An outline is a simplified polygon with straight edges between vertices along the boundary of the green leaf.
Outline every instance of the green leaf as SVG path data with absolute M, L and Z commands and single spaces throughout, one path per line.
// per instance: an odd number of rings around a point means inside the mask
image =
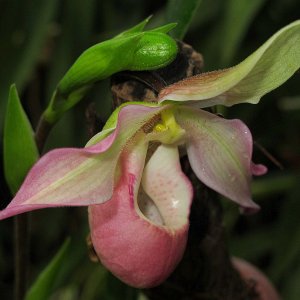
M 5 119 L 3 143 L 4 149 L 4 171 L 6 180 L 12 193 L 15 194 L 22 183 L 27 173 L 31 167 L 39 157 L 38 150 L 34 138 L 34 133 L 25 112 L 22 107 L 17 91 L 16 86 L 12 85 L 10 89 Z
M 41 50 L 49 32 L 49 25 L 55 14 L 58 0 L 20 1 L 16 0 L 12 0 L 3 6 L 4 10 L 1 17 L 0 26 L 1 48 L 0 46 L 0 63 L 2 71 L 0 74 L 0 120 L 4 117 L 4 110 L 2 104 L 6 102 L 7 96 L 7 92 L 10 86 L 11 82 L 15 82 L 19 89 L 22 90 L 31 77 L 32 70 L 37 62 L 41 57 Z M 2 130 L 2 122 L 0 122 L 0 133 Z
M 107 292 L 108 271 L 99 263 L 100 264 L 95 264 L 93 268 L 89 271 L 83 284 L 81 290 L 82 291 L 79 300 L 91 300 L 98 299 L 105 300 Z
M 106 300 L 111 300 L 109 299 L 116 300 L 120 299 L 125 300 L 137 300 L 138 294 L 138 290 L 134 288 L 129 286 L 121 281 L 110 273 L 108 273 L 107 288 L 106 292 L 105 297 L 102 297 Z
M 201 0 L 169 0 L 168 2 L 167 9 L 166 14 L 167 12 L 167 22 L 174 22 L 178 23 L 178 24 L 174 30 L 172 31 L 171 36 L 178 39 L 183 39 L 186 33 L 194 15 L 198 7 L 201 2 Z
M 119 34 L 114 38 L 117 38 L 122 37 L 130 35 L 134 33 L 141 33 L 144 29 L 144 28 L 148 23 L 152 17 L 153 16 L 150 16 L 138 24 L 131 28 Z
M 221 8 L 221 12 L 215 21 L 212 29 L 208 36 L 207 41 L 203 43 L 202 49 L 205 59 L 206 64 L 216 67 L 227 67 L 232 61 L 236 54 L 243 39 L 246 34 L 249 27 L 265 2 L 267 0 L 254 0 L 250 1 L 246 0 L 228 0 L 228 1 L 215 5 Z M 203 7 L 205 3 L 203 3 Z
M 294 265 L 293 266 L 288 275 L 285 278 L 284 276 L 284 280 L 286 283 L 284 286 L 282 293 L 282 299 L 294 300 L 298 300 L 299 299 L 300 291 L 299 279 L 300 277 L 300 267 L 299 263 Z
M 256 178 L 252 183 L 252 194 L 254 199 L 261 198 L 261 199 L 266 198 L 271 196 L 269 195 L 275 195 L 287 191 L 289 191 L 294 188 L 297 184 L 299 179 L 295 174 L 291 173 L 284 172 L 283 174 L 278 175 L 270 175 L 265 177 L 263 176 L 259 178 Z
M 239 64 L 231 68 L 215 71 L 194 76 L 186 79 L 183 84 L 181 81 L 161 90 L 159 103 L 166 100 L 183 101 L 198 101 L 197 105 L 200 107 L 206 107 L 218 104 L 229 106 L 240 103 L 250 103 L 255 104 L 259 102 L 260 98 L 269 92 L 278 87 L 290 78 L 300 67 L 300 21 L 298 20 L 281 29 L 265 42 L 261 47 Z
M 177 23 L 173 23 L 175 22 L 171 23 L 155 28 L 150 31 L 153 32 L 167 33 L 169 32 L 177 26 Z
M 250 261 L 252 261 L 270 251 L 274 247 L 275 241 L 269 238 L 274 233 L 274 228 L 265 226 L 266 227 L 260 228 L 257 230 L 252 230 L 247 234 L 242 235 L 244 236 L 239 236 L 235 238 L 231 238 L 230 243 L 230 252 L 235 256 L 242 257 Z M 257 245 L 254 248 L 253 245 Z
M 274 241 L 273 260 L 272 266 L 269 272 L 273 279 L 275 279 L 278 283 L 284 276 L 288 275 L 295 265 L 299 257 L 300 249 L 300 231 L 299 216 L 300 212 L 299 199 L 299 187 L 298 189 L 299 176 L 294 176 L 295 181 L 293 186 L 290 186 L 287 196 L 289 196 L 285 200 L 280 211 L 279 219 L 277 221 L 278 229 L 276 232 L 276 240 Z
M 250 1 L 246 0 L 229 0 L 226 7 L 224 18 L 220 24 L 218 35 L 219 43 L 223 47 L 217 47 L 220 51 L 220 63 L 222 66 L 228 64 L 232 59 L 236 53 L 239 45 L 249 26 L 257 13 L 264 4 L 266 0 L 254 0 Z
M 64 260 L 68 257 L 70 249 L 70 239 L 67 239 L 54 257 L 42 272 L 26 294 L 25 300 L 48 299 L 52 292 L 55 281 L 59 273 L 63 268 Z

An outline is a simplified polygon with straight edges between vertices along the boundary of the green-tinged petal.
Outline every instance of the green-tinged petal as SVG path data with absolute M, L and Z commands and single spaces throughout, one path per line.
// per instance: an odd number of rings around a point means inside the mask
M 5 120 L 4 135 L 3 139 L 4 149 L 4 168 L 5 178 L 12 193 L 15 194 L 22 183 L 28 171 L 39 157 L 38 150 L 34 138 L 34 133 L 25 112 L 22 107 L 17 91 L 16 86 L 12 85 L 10 89 Z
M 139 131 L 141 131 L 143 126 L 148 123 L 166 107 L 152 107 L 141 105 L 127 105 L 121 109 L 119 113 L 117 126 L 114 132 L 96 144 L 86 148 L 70 148 L 58 149 L 51 151 L 42 157 L 34 166 L 30 171 L 19 191 L 16 196 L 6 208 L 0 212 L 0 219 L 2 219 L 31 210 L 48 207 L 61 206 L 80 206 L 101 203 L 108 200 L 112 196 L 116 176 L 115 172 L 119 157 L 124 148 Z
M 103 130 L 95 135 L 90 139 L 86 145 L 86 147 L 88 147 L 94 145 L 98 143 L 108 136 L 114 131 L 116 127 L 112 128 L 104 129 Z
M 102 140 L 109 135 L 112 131 L 116 129 L 118 121 L 118 116 L 121 109 L 129 105 L 133 105 L 133 104 L 146 106 L 147 107 L 158 107 L 158 105 L 154 103 L 150 103 L 140 102 L 134 101 L 136 102 L 127 102 L 122 104 L 113 111 L 113 112 L 105 124 L 102 131 L 95 135 L 90 139 L 86 145 L 86 147 L 93 145 L 94 145 Z
M 256 104 L 262 96 L 281 85 L 293 75 L 300 68 L 300 21 L 298 20 L 283 28 L 274 35 L 256 51 L 242 62 L 236 66 L 231 68 L 198 75 L 188 78 L 172 85 L 162 90 L 159 96 L 159 103 L 167 100 L 182 101 L 197 101 L 197 107 L 205 107 L 217 104 L 222 104 L 228 106 L 244 102 Z
M 239 120 L 227 120 L 205 111 L 182 106 L 177 112 L 176 117 L 179 124 L 186 130 L 187 138 L 187 153 L 192 168 L 199 179 L 205 184 L 216 191 L 239 204 L 247 213 L 257 209 L 258 207 L 251 199 L 250 185 L 253 166 L 251 162 L 252 152 L 252 137 L 250 132 L 246 125 Z

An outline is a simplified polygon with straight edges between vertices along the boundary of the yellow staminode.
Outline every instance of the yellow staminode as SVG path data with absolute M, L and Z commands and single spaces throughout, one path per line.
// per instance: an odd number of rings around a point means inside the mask
M 154 131 L 158 132 L 162 132 L 166 130 L 167 130 L 166 126 L 160 123 L 159 122 L 156 126 L 155 124 Z
M 163 136 L 160 136 L 159 140 L 163 143 L 168 144 L 172 144 L 176 142 L 181 139 L 184 133 L 184 131 L 178 124 L 174 116 L 173 110 L 169 109 L 161 112 L 161 123 L 155 124 L 153 132 L 156 133 L 163 133 Z

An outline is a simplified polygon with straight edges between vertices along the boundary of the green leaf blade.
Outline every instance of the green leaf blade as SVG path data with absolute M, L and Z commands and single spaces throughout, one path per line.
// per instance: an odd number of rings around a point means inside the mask
M 49 38 L 49 27 L 55 16 L 59 1 L 57 0 L 42 0 L 40 1 L 31 1 L 19 3 L 16 1 L 11 1 L 7 2 L 7 11 L 1 16 L 0 35 L 2 39 L 0 50 L 0 63 L 2 70 L 0 73 L 0 119 L 4 118 L 4 104 L 7 98 L 7 92 L 12 81 L 16 83 L 20 91 L 22 91 L 30 79 L 34 67 L 41 58 L 41 52 L 45 43 Z M 21 35 L 19 43 L 15 43 L 13 37 L 13 33 L 17 33 L 18 31 Z M 0 131 L 3 131 L 2 124 L 4 123 L 0 122 Z
M 39 156 L 38 150 L 34 138 L 34 133 L 25 112 L 22 107 L 17 91 L 16 86 L 12 85 L 10 89 L 6 113 L 4 128 L 4 137 L 3 143 L 4 149 L 4 171 L 6 180 L 11 191 L 14 195 L 16 193 L 23 181 L 28 171 L 38 158 Z
M 144 29 L 144 28 L 148 23 L 152 17 L 153 16 L 150 16 L 144 20 L 131 28 L 117 35 L 115 38 L 118 38 L 130 35 L 136 33 L 141 33 Z
M 167 10 L 167 14 L 166 18 L 168 23 L 175 22 L 179 24 L 172 31 L 171 36 L 178 39 L 183 39 L 186 33 L 194 15 L 201 2 L 201 0 L 170 0 L 168 1 Z
M 252 0 L 254 1 L 243 0 L 239 1 L 231 0 L 227 4 L 224 19 L 220 24 L 222 29 L 218 32 L 218 36 L 221 36 L 221 43 L 222 47 L 216 47 L 221 50 L 219 54 L 221 62 L 221 66 L 227 66 L 231 62 L 235 55 L 243 37 L 244 37 L 249 27 L 255 16 L 259 11 L 264 4 L 266 0 Z M 239 26 L 236 25 L 238 22 Z
M 70 249 L 70 239 L 67 239 L 61 247 L 57 253 L 47 266 L 42 272 L 26 294 L 25 300 L 48 299 L 52 292 L 54 284 L 59 272 L 62 268 L 64 260 L 67 259 Z

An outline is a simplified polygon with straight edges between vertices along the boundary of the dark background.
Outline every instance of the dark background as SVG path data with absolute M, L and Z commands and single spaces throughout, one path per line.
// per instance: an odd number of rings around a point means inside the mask
M 255 178 L 253 185 L 253 198 L 263 209 L 255 216 L 240 216 L 235 205 L 224 200 L 225 215 L 224 220 L 231 254 L 244 258 L 257 265 L 270 277 L 286 300 L 300 300 L 300 193 L 299 189 L 300 169 L 300 75 L 299 70 L 287 83 L 264 97 L 258 105 L 243 104 L 221 111 L 227 118 L 241 118 L 252 131 L 254 140 L 276 158 L 284 168 L 279 167 L 256 146 L 254 150 L 254 161 L 268 165 L 269 173 L 261 178 Z M 34 126 L 47 103 L 56 84 L 81 52 L 88 47 L 113 36 L 153 14 L 153 19 L 149 27 L 166 23 L 166 1 L 156 0 L 135 1 L 131 0 L 67 0 L 63 1 L 53 0 L 1 0 L 0 8 L 0 133 L 2 130 L 9 85 L 16 82 L 23 104 Z M 231 66 L 240 61 L 252 52 L 277 30 L 300 17 L 298 0 L 202 0 L 198 8 L 184 40 L 204 55 L 205 71 Z M 61 208 L 32 212 L 30 227 L 30 265 L 29 280 L 31 284 L 55 254 L 67 236 L 72 236 L 71 248 L 56 278 L 51 299 L 137 299 L 138 292 L 122 284 L 99 265 L 89 261 L 85 239 L 88 233 L 86 208 Z M 104 121 L 110 113 L 111 99 L 109 88 L 109 79 L 98 84 L 76 108 L 66 114 L 51 133 L 46 148 L 73 146 L 83 146 L 87 140 L 87 129 L 85 123 L 85 110 L 89 102 L 94 102 Z M 0 299 L 11 299 L 13 291 L 13 219 L 0 222 Z M 10 199 L 1 170 L 0 179 L 0 204 L 3 209 Z

